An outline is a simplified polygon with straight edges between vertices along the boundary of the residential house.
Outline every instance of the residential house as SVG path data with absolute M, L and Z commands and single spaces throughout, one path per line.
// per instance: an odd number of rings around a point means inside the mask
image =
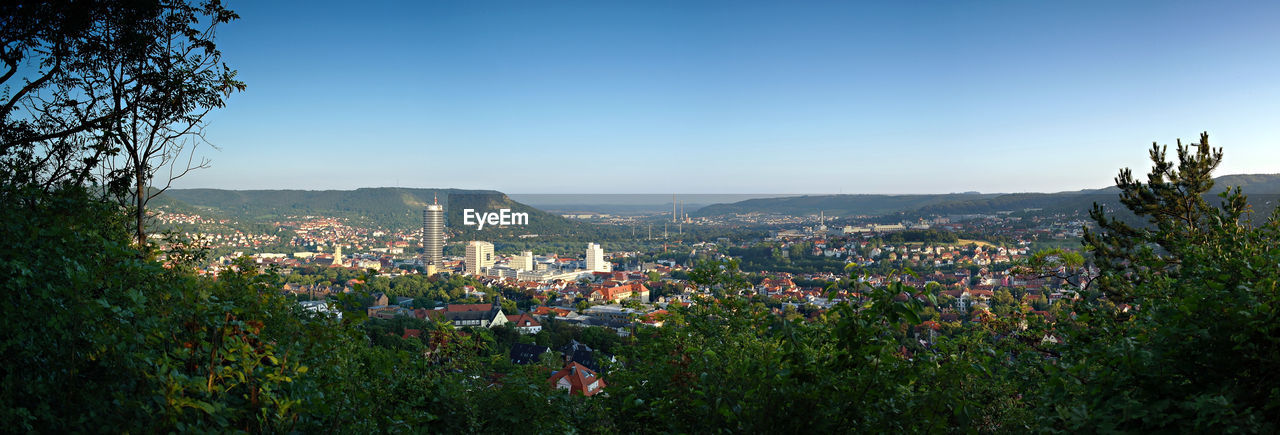
M 541 361 L 543 355 L 552 353 L 548 347 L 533 344 L 515 343 L 511 346 L 510 359 L 513 364 L 525 365 L 530 364 L 535 364 Z
M 550 315 L 554 313 L 558 317 L 566 317 L 570 315 L 573 311 L 569 309 L 545 306 L 539 306 L 533 311 L 533 315 L 538 316 L 546 316 Z
M 526 313 L 515 315 L 507 315 L 508 324 L 513 326 L 520 334 L 535 334 L 542 330 L 541 324 L 531 315 Z
M 567 345 L 559 349 L 565 358 L 566 362 L 578 363 L 597 372 L 600 368 L 596 362 L 594 350 L 588 346 L 575 340 L 571 340 Z
M 588 296 L 588 299 L 595 301 L 613 301 L 615 302 L 634 297 L 645 303 L 649 303 L 649 289 L 639 282 L 632 282 L 634 283 L 623 284 L 611 287 L 594 289 Z
M 493 304 L 450 304 L 443 309 L 415 311 L 415 315 L 421 312 L 424 316 L 434 320 L 451 322 L 456 327 L 475 327 L 490 328 L 508 323 L 507 317 L 501 310 L 499 302 L 496 298 Z
M 557 388 L 568 390 L 569 394 L 581 394 L 588 397 L 593 396 L 601 392 L 608 385 L 599 377 L 596 372 L 576 362 L 569 362 L 565 367 L 551 376 L 547 381 Z

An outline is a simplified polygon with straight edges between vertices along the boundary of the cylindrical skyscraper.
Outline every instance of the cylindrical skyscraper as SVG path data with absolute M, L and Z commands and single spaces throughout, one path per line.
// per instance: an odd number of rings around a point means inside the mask
M 438 268 L 442 266 L 442 251 L 444 244 L 444 213 L 443 206 L 438 204 L 438 200 L 434 200 L 433 204 L 429 204 L 423 213 L 423 245 L 424 249 L 423 262 L 424 267 L 431 266 Z

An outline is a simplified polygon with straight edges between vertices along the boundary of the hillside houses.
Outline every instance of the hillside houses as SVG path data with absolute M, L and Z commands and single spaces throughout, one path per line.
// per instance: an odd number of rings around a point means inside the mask
M 282 292 L 290 293 L 296 295 L 304 295 L 313 300 L 322 300 L 327 298 L 332 295 L 340 293 L 348 293 L 352 291 L 352 287 L 335 285 L 331 286 L 318 284 L 300 284 L 286 283 L 282 288 Z
M 787 276 L 781 277 L 768 277 L 763 279 L 760 284 L 755 286 L 756 291 L 763 295 L 775 295 L 782 294 L 796 290 L 798 287 L 791 278 Z

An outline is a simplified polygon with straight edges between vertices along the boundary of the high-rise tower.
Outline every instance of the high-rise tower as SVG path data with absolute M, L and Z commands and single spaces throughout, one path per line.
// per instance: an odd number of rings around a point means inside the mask
M 423 266 L 433 266 L 436 268 L 442 267 L 442 251 L 444 244 L 444 210 L 442 205 L 438 204 L 438 198 L 434 198 L 432 204 L 427 205 L 423 213 L 423 245 L 424 249 L 423 262 Z
M 611 264 L 603 259 L 603 251 L 599 244 L 589 243 L 585 254 L 585 266 L 588 271 L 597 272 L 607 272 L 611 271 Z

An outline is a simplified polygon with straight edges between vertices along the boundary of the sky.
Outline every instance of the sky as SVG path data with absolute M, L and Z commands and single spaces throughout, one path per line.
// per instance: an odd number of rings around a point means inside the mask
M 964 2 L 541 1 L 303 2 L 224 0 L 242 19 L 219 28 L 216 40 L 226 62 L 249 87 L 210 115 L 206 136 L 217 149 L 202 148 L 213 164 L 174 183 L 174 188 L 273 189 L 347 189 L 388 186 L 493 189 L 511 193 L 852 193 L 1043 192 L 1105 187 L 1124 166 L 1144 175 L 1151 142 L 1195 141 L 1202 130 L 1226 153 L 1218 174 L 1280 172 L 1280 2 L 1068 2 L 986 1 Z

